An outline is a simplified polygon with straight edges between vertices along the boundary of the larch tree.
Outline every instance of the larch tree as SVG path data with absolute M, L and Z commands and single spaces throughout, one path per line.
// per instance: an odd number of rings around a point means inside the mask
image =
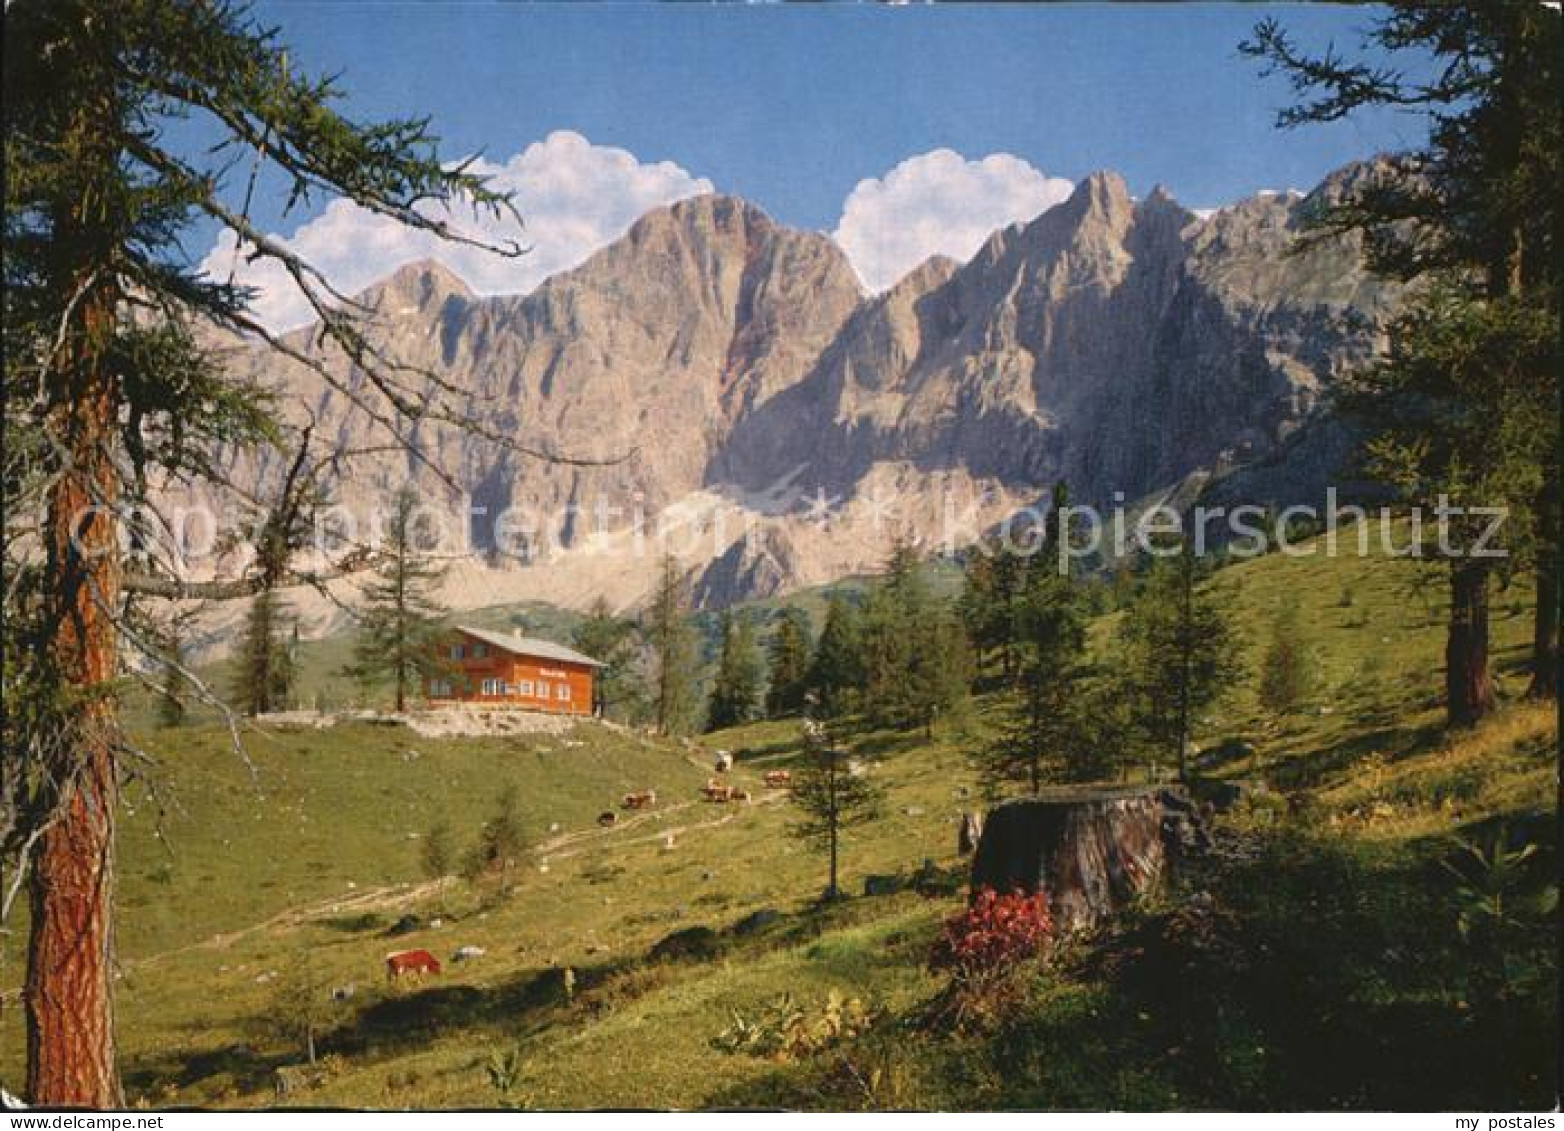
M 115 811 L 121 779 L 136 767 L 121 736 L 116 689 L 125 647 L 157 663 L 156 644 L 137 628 L 146 601 L 246 596 L 338 572 L 341 561 L 303 572 L 264 537 L 255 568 L 238 577 L 188 583 L 155 538 L 132 556 L 121 547 L 131 513 L 153 514 L 162 484 L 222 483 L 215 453 L 271 449 L 300 472 L 294 489 L 250 501 L 272 515 L 271 532 L 291 532 L 323 465 L 348 453 L 311 446 L 311 427 L 281 413 L 262 391 L 231 375 L 213 341 L 238 336 L 309 370 L 379 431 L 378 443 L 401 445 L 428 467 L 413 438 L 417 422 L 469 428 L 464 392 L 383 352 L 368 329 L 372 312 L 342 294 L 290 246 L 267 235 L 249 218 L 244 173 L 263 174 L 292 208 L 339 198 L 432 235 L 520 255 L 520 247 L 466 237 L 450 218 L 449 204 L 518 220 L 509 202 L 468 165 L 442 161 L 425 120 L 358 123 L 343 115 L 337 80 L 300 74 L 276 36 L 226 0 L 16 0 L 6 6 L 4 48 L 5 225 L 4 230 L 5 467 L 4 773 L 0 836 L 5 858 L 4 914 L 26 875 L 31 901 L 25 999 L 28 1098 L 45 1106 L 121 1107 L 111 989 Z M 318 318 L 314 350 L 271 332 L 253 313 L 254 291 L 199 273 L 179 244 L 195 220 L 217 227 L 248 260 L 278 266 Z M 195 118 L 213 143 L 190 152 L 175 146 L 169 126 Z M 540 455 L 512 438 L 489 437 L 519 454 Z M 195 696 L 218 701 L 186 668 Z
M 404 712 L 410 692 L 425 679 L 437 678 L 451 671 L 448 662 L 440 654 L 438 644 L 446 609 L 434 595 L 445 574 L 445 568 L 431 560 L 430 549 L 419 529 L 420 503 L 418 494 L 406 486 L 394 496 L 380 544 L 380 563 L 362 589 L 362 604 L 356 612 L 358 634 L 349 673 L 365 684 L 390 683 L 395 711 Z
M 1560 388 L 1557 352 L 1559 285 L 1559 185 L 1564 179 L 1564 109 L 1558 97 L 1564 20 L 1556 5 L 1518 3 L 1446 5 L 1397 0 L 1375 18 L 1364 38 L 1382 62 L 1353 61 L 1332 47 L 1316 55 L 1301 48 L 1274 19 L 1261 22 L 1240 49 L 1289 80 L 1300 101 L 1278 115 L 1283 128 L 1338 121 L 1365 107 L 1425 113 L 1430 126 L 1426 144 L 1383 158 L 1337 203 L 1315 216 L 1311 238 L 1343 232 L 1361 233 L 1370 268 L 1384 275 L 1423 284 L 1392 333 L 1391 357 L 1365 371 L 1348 401 L 1370 430 L 1369 468 L 1401 489 L 1407 504 L 1428 509 L 1439 505 L 1509 507 L 1505 551 L 1536 580 L 1531 693 L 1556 698 L 1558 683 L 1560 489 L 1558 479 Z M 1488 664 L 1488 606 L 1494 563 L 1448 547 L 1472 545 L 1470 529 L 1429 547 L 1448 562 L 1451 603 L 1447 634 L 1446 713 L 1452 725 L 1472 724 L 1492 709 L 1496 698 Z M 1520 428 L 1490 428 L 1513 419 L 1525 422 Z
M 462 874 L 472 884 L 488 879 L 493 882 L 495 894 L 501 897 L 508 895 L 513 888 L 517 868 L 528 846 L 519 806 L 520 796 L 514 785 L 506 785 L 497 797 L 495 812 L 480 828 L 477 840 L 463 857 Z
M 881 576 L 874 581 L 864 608 L 863 633 L 866 678 L 864 711 L 877 725 L 910 726 L 919 715 L 922 688 L 910 677 L 932 612 L 932 602 L 916 548 L 911 542 L 900 538 L 893 545 Z
M 688 621 L 689 603 L 688 584 L 674 557 L 668 554 L 662 561 L 656 589 L 642 619 L 642 634 L 651 650 L 654 667 L 651 689 L 654 721 L 658 732 L 665 735 L 684 733 L 694 725 L 697 708 L 699 655 L 696 636 Z
M 158 629 L 155 638 L 162 657 L 158 663 L 157 712 L 159 725 L 166 729 L 183 725 L 187 717 L 186 684 L 179 671 L 185 666 L 184 635 L 186 631 L 185 618 L 176 615 Z
M 761 705 L 762 665 L 750 620 L 725 609 L 720 618 L 721 639 L 718 663 L 708 704 L 707 730 L 714 730 L 740 725 L 753 719 Z
M 828 880 L 824 898 L 839 899 L 842 833 L 877 817 L 883 800 L 880 788 L 867 776 L 867 767 L 851 758 L 828 723 L 806 715 L 802 727 L 804 749 L 802 761 L 794 776 L 790 800 L 804 815 L 788 827 L 791 835 L 825 850 L 828 860 Z
M 808 613 L 802 609 L 790 606 L 781 613 L 768 648 L 768 684 L 765 703 L 767 716 L 775 718 L 797 713 L 802 709 L 809 684 L 809 673 L 813 644 Z
M 635 624 L 632 620 L 616 615 L 605 598 L 599 596 L 573 633 L 573 647 L 602 663 L 594 683 L 595 709 L 605 717 L 621 721 L 634 721 L 643 717 L 646 709 L 647 693 L 645 683 L 636 667 L 639 656 Z
M 1131 701 L 1131 715 L 1153 761 L 1168 755 L 1174 759 L 1180 782 L 1189 780 L 1188 758 L 1194 719 L 1215 702 L 1242 672 L 1235 636 L 1218 594 L 1203 583 L 1205 574 L 1189 540 L 1184 540 L 1175 554 L 1157 557 L 1143 585 L 1126 610 L 1120 630 L 1123 689 Z
M 252 718 L 284 708 L 294 685 L 294 670 L 288 642 L 294 625 L 283 600 L 274 589 L 267 588 L 253 596 L 236 652 L 231 702 L 244 714 Z
M 1432 282 L 1391 327 L 1387 357 L 1355 377 L 1344 403 L 1371 427 L 1365 462 L 1377 477 L 1397 488 L 1404 500 L 1425 512 L 1413 526 L 1420 555 L 1446 561 L 1451 603 L 1445 646 L 1446 719 L 1453 727 L 1474 724 L 1494 708 L 1497 698 L 1490 662 L 1489 605 L 1495 581 L 1507 581 L 1528 563 L 1545 573 L 1553 568 L 1537 501 L 1546 492 L 1558 439 L 1558 417 L 1545 375 L 1558 371 L 1558 315 L 1520 297 L 1482 298 L 1445 276 Z M 1557 682 L 1550 631 L 1535 621 L 1532 692 L 1546 696 Z M 1539 613 L 1548 618 L 1547 583 L 1539 582 Z M 1502 511 L 1505 521 L 1494 530 L 1494 517 Z
M 863 704 L 867 716 L 878 725 L 931 728 L 935 719 L 955 706 L 967 693 L 972 671 L 966 634 L 945 606 L 930 591 L 921 559 L 913 543 L 900 539 L 893 546 L 883 574 L 875 583 L 864 608 L 862 636 L 865 677 Z
M 1025 586 L 1013 603 L 1015 690 L 1003 723 L 993 741 L 978 751 L 979 773 L 995 793 L 1008 783 L 1020 782 L 1036 795 L 1051 772 L 1073 777 L 1096 764 L 1095 751 L 1083 748 L 1098 732 L 1083 715 L 1085 681 L 1092 672 L 1085 656 L 1086 608 L 1083 591 L 1068 568 L 1071 557 L 1059 553 L 1060 540 L 1071 537 L 1066 522 L 1067 496 L 1062 484 L 1056 487 L 1047 532 L 1025 575 Z
M 845 597 L 834 593 L 829 600 L 826 618 L 811 661 L 808 682 L 809 689 L 818 699 L 817 712 L 827 718 L 839 717 L 852 711 L 861 703 L 866 681 L 866 673 L 861 614 Z
M 958 611 L 974 652 L 974 658 L 979 669 L 990 655 L 997 655 L 1003 683 L 1013 683 L 1017 672 L 1017 644 L 1021 596 L 1025 588 L 1028 563 L 1018 548 L 1007 541 L 991 554 L 981 547 L 974 549 L 965 565 L 963 590 L 958 602 Z

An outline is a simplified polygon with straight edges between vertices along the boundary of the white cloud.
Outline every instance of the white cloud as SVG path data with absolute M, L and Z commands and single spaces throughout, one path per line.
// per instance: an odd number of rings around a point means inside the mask
M 1068 180 L 1048 176 L 1025 161 L 1010 154 L 996 153 L 974 162 L 949 149 L 939 149 L 904 160 L 882 178 L 864 179 L 848 196 L 834 235 L 871 291 L 882 291 L 930 256 L 938 253 L 966 262 L 995 229 L 1033 218 L 1068 197 L 1074 186 Z
M 714 189 L 709 181 L 693 176 L 673 162 L 643 163 L 623 149 L 594 145 L 578 133 L 557 130 L 501 165 L 481 162 L 477 169 L 492 176 L 495 187 L 513 192 L 525 229 L 460 210 L 448 218 L 464 232 L 498 240 L 517 238 L 532 250 L 518 259 L 509 259 L 474 248 L 450 244 L 338 199 L 288 236 L 276 236 L 314 265 L 343 293 L 354 294 L 408 262 L 436 257 L 482 294 L 529 292 L 548 276 L 577 265 L 622 234 L 647 210 Z M 312 320 L 311 310 L 281 268 L 267 261 L 246 265 L 241 254 L 236 280 L 262 289 L 255 309 L 263 322 L 275 330 L 295 328 Z M 210 276 L 226 280 L 234 262 L 233 237 L 227 232 L 200 265 Z

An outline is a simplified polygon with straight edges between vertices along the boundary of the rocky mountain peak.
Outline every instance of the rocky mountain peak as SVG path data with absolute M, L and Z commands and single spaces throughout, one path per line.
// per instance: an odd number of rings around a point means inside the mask
M 953 258 L 940 254 L 935 254 L 924 260 L 895 283 L 886 293 L 903 292 L 921 295 L 941 286 L 960 270 L 960 264 Z
M 475 294 L 464 280 L 444 264 L 433 258 L 425 258 L 402 266 L 381 282 L 364 291 L 358 298 L 381 316 L 399 319 L 414 317 L 434 319 L 443 317 L 453 302 L 459 307 L 476 299 Z
M 651 210 L 634 223 L 623 242 L 630 248 L 641 248 L 674 242 L 703 247 L 724 243 L 770 239 L 788 233 L 760 208 L 738 197 L 716 193 L 708 193 L 687 198 Z
M 1089 219 L 1099 220 L 1111 226 L 1126 222 L 1133 210 L 1133 202 L 1125 182 L 1119 174 L 1111 171 L 1099 171 L 1091 174 L 1078 183 L 1072 194 L 1061 206 L 1065 214 L 1080 223 Z

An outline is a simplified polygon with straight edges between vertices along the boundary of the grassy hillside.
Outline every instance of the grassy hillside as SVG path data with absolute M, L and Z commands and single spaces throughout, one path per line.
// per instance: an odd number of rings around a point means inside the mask
M 312 1105 L 626 1107 L 774 1106 L 973 1107 L 1517 1106 L 1551 1101 L 1555 964 L 1546 920 L 1522 922 L 1496 956 L 1455 929 L 1463 887 L 1440 863 L 1461 861 L 1452 835 L 1484 836 L 1499 818 L 1542 844 L 1513 896 L 1525 902 L 1553 869 L 1556 719 L 1552 710 L 1513 701 L 1484 729 L 1448 738 L 1440 729 L 1441 600 L 1437 572 L 1387 560 L 1267 557 L 1219 573 L 1254 667 L 1283 602 L 1299 606 L 1324 678 L 1308 707 L 1281 723 L 1264 715 L 1246 678 L 1200 728 L 1204 747 L 1243 738 L 1255 753 L 1205 772 L 1266 781 L 1292 803 L 1258 804 L 1223 818 L 1224 855 L 1185 881 L 1213 898 L 1193 905 L 1178 890 L 1140 909 L 1097 946 L 1068 951 L 1030 983 L 1028 1006 L 1001 1032 L 958 1037 L 929 1031 L 920 1018 L 939 985 L 924 963 L 939 922 L 963 904 L 955 820 L 978 803 L 967 756 L 983 738 L 996 703 L 984 698 L 924 736 L 862 731 L 851 739 L 889 790 L 884 816 L 846 842 L 846 885 L 857 894 L 867 874 L 935 869 L 928 888 L 819 907 L 824 862 L 789 836 L 786 798 L 760 789 L 759 774 L 796 756 L 796 724 L 764 722 L 685 744 L 646 741 L 589 723 L 567 736 L 431 741 L 394 726 L 282 732 L 251 745 L 261 776 L 253 783 L 215 729 L 179 730 L 167 774 L 183 807 L 161 840 L 143 803 L 127 821 L 121 848 L 121 1045 L 130 1092 L 150 1103 L 271 1104 L 271 1068 L 300 1059 L 299 1045 L 266 1028 L 292 970 L 356 992 L 326 1019 L 327 1078 L 296 1102 Z M 416 838 L 442 816 L 470 840 L 505 782 L 518 784 L 538 847 L 515 895 L 420 883 Z M 832 989 L 859 999 L 879 1017 L 867 1034 L 795 1063 L 717 1050 L 713 1039 L 786 993 L 815 1015 Z M 444 959 L 467 944 L 487 952 L 420 987 L 384 988 L 380 961 L 388 949 L 427 945 Z M 696 799 L 712 747 L 733 749 L 756 804 L 714 807 Z M 1501 595 L 1493 630 L 1504 688 L 1517 692 L 1530 608 Z M 656 810 L 613 830 L 596 829 L 591 818 L 622 791 L 654 785 Z M 0 1080 L 16 1080 L 22 1056 L 17 1012 L 8 1004 L 0 1024 Z M 491 1055 L 514 1050 L 520 1067 L 511 1092 L 496 1092 L 486 1068 Z M 407 911 L 443 924 L 391 939 L 385 929 Z M 560 966 L 577 972 L 573 998 L 559 988 Z M 753 929 L 738 926 L 761 908 L 778 914 Z M 3 982 L 20 978 L 13 948 Z M 1106 648 L 1112 617 L 1093 629 Z

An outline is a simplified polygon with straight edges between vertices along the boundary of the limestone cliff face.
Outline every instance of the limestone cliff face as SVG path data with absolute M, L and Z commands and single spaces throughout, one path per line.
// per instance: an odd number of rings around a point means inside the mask
M 1255 197 L 1202 222 L 1159 189 L 1137 203 L 1114 174 L 1097 174 L 1082 182 L 1070 199 L 1032 222 L 997 232 L 964 268 L 929 264 L 856 312 L 801 384 L 744 420 L 717 470 L 752 488 L 802 465 L 808 481 L 845 494 L 872 463 L 892 458 L 930 469 L 955 466 L 1024 494 L 1065 477 L 1077 497 L 1107 504 L 1117 491 L 1132 500 L 1178 481 L 1193 471 L 1264 457 L 1317 408 L 1322 391 L 1375 347 L 1372 321 L 1385 313 L 1393 296 L 1362 276 L 1354 247 L 1342 240 L 1296 257 L 1286 254 L 1308 201 L 1278 196 Z
M 1267 467 L 1264 478 L 1233 477 L 1232 496 L 1247 482 L 1286 487 L 1293 433 L 1314 427 L 1324 398 L 1343 372 L 1372 354 L 1396 291 L 1365 276 L 1352 241 L 1333 240 L 1298 255 L 1287 254 L 1309 210 L 1339 191 L 1348 169 L 1308 196 L 1258 195 L 1202 220 L 1159 189 L 1137 202 L 1114 173 L 1089 176 L 1068 200 L 1031 221 L 996 232 L 966 265 L 935 257 L 881 295 L 864 297 L 845 257 L 826 235 L 785 229 L 740 199 L 706 195 L 649 213 L 616 243 L 525 296 L 480 298 L 436 263 L 412 264 L 362 296 L 378 312 L 374 336 L 389 355 L 432 372 L 455 391 L 476 430 L 426 421 L 410 433 L 423 459 L 381 451 L 347 457 L 333 489 L 349 507 L 369 504 L 411 475 L 435 497 L 447 492 L 436 466 L 487 519 L 511 508 L 552 518 L 554 528 L 515 545 L 495 546 L 489 521 L 473 523 L 479 557 L 524 576 L 472 586 L 456 603 L 490 603 L 516 593 L 582 604 L 601 591 L 625 605 L 643 594 L 653 563 L 590 553 L 599 526 L 621 539 L 637 508 L 650 518 L 671 508 L 706 516 L 721 502 L 747 515 L 747 537 L 709 522 L 686 555 L 702 601 L 715 605 L 825 580 L 878 561 L 893 523 L 934 515 L 952 488 L 979 498 L 978 521 L 995 521 L 1067 478 L 1075 498 L 1107 505 L 1250 467 Z M 246 364 L 318 420 L 317 435 L 346 453 L 383 444 L 362 408 L 301 367 L 254 355 Z M 532 448 L 619 461 L 585 469 L 529 459 L 485 437 L 512 436 Z M 315 354 L 371 407 L 384 401 L 339 358 Z M 277 468 L 237 462 L 237 478 L 263 479 Z M 1314 458 L 1299 464 L 1298 477 L 1325 474 Z M 303 331 L 292 339 L 308 352 L 317 348 Z M 880 498 L 894 498 L 897 514 L 881 514 Z
M 446 269 L 428 262 L 409 265 L 359 298 L 377 312 L 372 336 L 389 357 L 428 370 L 459 391 L 475 430 L 425 422 L 411 434 L 425 460 L 380 454 L 357 458 L 335 487 L 338 497 L 352 506 L 386 490 L 409 474 L 437 494 L 443 487 L 427 465 L 438 467 L 465 490 L 478 514 L 493 516 L 509 508 L 555 516 L 574 504 L 585 513 L 554 533 L 568 546 L 579 540 L 598 504 L 614 508 L 617 523 L 635 506 L 654 513 L 698 488 L 736 420 L 799 380 L 861 299 L 860 285 L 841 251 L 825 236 L 782 229 L 756 208 L 736 199 L 706 195 L 652 212 L 579 268 L 553 277 L 525 297 L 476 298 Z M 258 373 L 312 410 L 336 444 L 346 450 L 382 443 L 363 408 L 304 368 L 256 358 Z M 532 449 L 616 462 L 607 467 L 579 468 L 530 459 L 484 436 L 512 436 Z M 308 348 L 374 407 L 387 406 L 342 360 Z M 482 533 L 489 524 L 475 522 L 479 550 L 491 549 Z

